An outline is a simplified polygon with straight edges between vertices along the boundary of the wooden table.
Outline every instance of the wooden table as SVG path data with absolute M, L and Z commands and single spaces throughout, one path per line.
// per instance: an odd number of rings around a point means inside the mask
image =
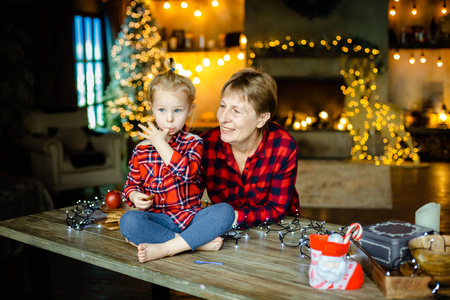
M 277 231 L 272 231 L 266 234 L 266 229 L 251 228 L 246 237 L 242 237 L 236 246 L 233 240 L 225 241 L 222 249 L 217 252 L 198 251 L 185 253 L 155 261 L 144 263 L 138 263 L 136 248 L 127 243 L 118 230 L 112 231 L 101 228 L 89 228 L 78 231 L 68 227 L 65 220 L 68 207 L 0 222 L 0 235 L 46 250 L 133 277 L 160 286 L 208 299 L 361 299 L 386 299 L 373 282 L 365 274 L 365 283 L 361 289 L 352 291 L 322 291 L 314 289 L 309 286 L 308 270 L 310 262 L 309 258 L 301 258 L 299 249 L 281 245 Z M 193 260 L 223 262 L 223 265 L 197 264 Z M 336 225 L 327 224 L 327 229 L 337 229 Z

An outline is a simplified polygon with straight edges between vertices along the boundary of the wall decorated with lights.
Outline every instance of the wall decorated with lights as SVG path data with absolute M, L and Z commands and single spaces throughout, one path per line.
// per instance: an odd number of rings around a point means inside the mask
M 238 49 L 231 49 L 227 51 L 189 52 L 170 52 L 168 55 L 172 56 L 176 62 L 180 63 L 178 72 L 189 76 L 195 84 L 197 92 L 195 103 L 196 107 L 189 122 L 192 127 L 210 127 L 215 125 L 216 119 L 216 112 L 218 108 L 220 99 L 220 92 L 223 85 L 230 76 L 238 70 L 246 67 L 245 54 Z
M 367 41 L 359 39 L 345 38 L 338 35 L 331 40 L 321 39 L 316 43 L 303 38 L 299 39 L 287 36 L 282 39 L 277 39 L 269 41 L 258 41 L 249 46 L 248 64 L 255 68 L 260 68 L 262 63 L 267 66 L 265 59 L 273 57 L 288 59 L 291 57 L 324 57 L 328 58 L 333 57 L 339 60 L 342 56 L 361 57 L 369 57 L 376 66 L 377 73 L 381 66 L 381 61 L 378 59 L 380 52 L 375 45 Z M 340 119 L 329 119 L 332 112 L 323 111 L 316 116 L 297 111 L 288 116 L 285 127 L 291 127 L 295 130 L 306 130 L 314 128 L 323 128 L 341 130 L 347 130 L 347 118 L 343 113 Z M 349 70 L 341 70 L 340 75 L 338 69 L 334 75 L 340 76 Z M 320 125 L 317 123 L 323 123 L 328 125 Z M 379 99 L 378 94 L 375 98 Z M 344 86 L 341 90 L 345 90 Z
M 284 40 L 284 37 L 289 36 L 295 41 L 304 39 L 309 45 L 310 41 L 319 46 L 322 39 L 330 42 L 337 36 L 368 41 L 377 47 L 383 55 L 379 58 L 382 62 L 383 66 L 387 67 L 388 56 L 384 54 L 388 52 L 388 18 L 387 14 L 388 0 L 367 0 L 363 1 L 353 0 L 341 0 L 327 17 L 310 19 L 301 16 L 295 11 L 284 5 L 282 1 L 264 0 L 246 0 L 245 5 L 245 31 L 248 41 L 248 45 L 253 45 L 259 41 L 267 41 Z M 383 72 L 378 78 L 378 92 L 381 101 L 387 101 L 388 95 L 388 72 Z
M 137 136 L 137 123 L 144 123 L 149 119 L 148 85 L 156 74 L 164 70 L 163 63 L 167 57 L 172 56 L 177 63 L 176 72 L 190 78 L 196 86 L 197 92 L 196 102 L 197 107 L 189 123 L 194 126 L 201 126 L 207 122 L 209 128 L 215 120 L 215 113 L 219 105 L 220 91 L 223 84 L 235 71 L 246 66 L 245 53 L 246 40 L 244 35 L 238 35 L 239 40 L 236 46 L 232 47 L 219 46 L 205 47 L 200 47 L 199 40 L 194 41 L 192 34 L 188 48 L 187 29 L 183 32 L 183 45 L 174 52 L 168 50 L 169 40 L 164 31 L 171 27 L 165 27 L 158 20 L 172 9 L 174 4 L 178 3 L 180 9 L 186 14 L 191 6 L 192 12 L 185 18 L 202 20 L 210 12 L 221 6 L 221 1 L 204 2 L 200 1 L 160 1 L 134 0 L 127 9 L 127 16 L 113 48 L 111 54 L 113 63 L 112 72 L 112 80 L 107 89 L 105 96 L 108 106 L 108 126 L 117 131 L 125 130 L 133 137 Z M 160 9 L 150 9 L 153 2 L 161 5 Z M 197 12 L 203 7 L 202 13 Z M 181 22 L 185 25 L 190 22 Z
M 284 40 L 258 41 L 250 47 L 248 62 L 254 67 L 258 67 L 258 57 L 270 56 L 285 57 L 294 55 L 299 56 L 335 55 L 340 59 L 342 68 L 340 72 L 344 79 L 346 84 L 341 87 L 342 92 L 345 96 L 344 111 L 340 119 L 334 121 L 333 128 L 339 130 L 348 130 L 353 138 L 354 145 L 351 150 L 352 159 L 359 161 L 364 160 L 372 161 L 376 164 L 402 164 L 406 160 L 420 162 L 418 151 L 414 146 L 410 134 L 405 129 L 403 123 L 402 112 L 388 104 L 380 102 L 376 82 L 381 64 L 378 59 L 380 52 L 375 46 L 366 41 L 337 36 L 331 40 L 321 39 L 319 43 L 308 42 L 304 39 L 296 40 L 287 35 Z M 323 111 L 317 117 L 299 113 L 289 115 L 285 125 L 296 130 L 306 130 L 312 128 L 313 123 L 320 122 L 329 122 L 333 120 L 327 120 L 329 112 Z M 380 155 L 375 149 L 370 149 L 370 144 L 375 145 L 374 141 L 377 137 L 377 131 L 384 148 Z
M 167 41 L 172 35 L 174 30 L 182 30 L 186 33 L 190 33 L 193 40 L 193 48 L 197 48 L 200 35 L 204 35 L 205 44 L 214 43 L 214 48 L 218 48 L 224 34 L 234 32 L 244 32 L 244 0 L 169 0 L 148 0 L 152 13 L 156 18 L 161 27 L 164 28 Z
M 450 107 L 450 79 L 447 75 L 450 70 L 450 37 L 450 13 L 446 0 L 390 0 L 388 13 L 391 32 L 390 38 L 389 65 L 389 76 L 390 80 L 389 95 L 390 100 L 398 105 L 411 115 L 421 115 L 421 119 L 427 119 L 427 121 L 419 121 L 413 116 L 408 117 L 408 123 L 418 126 L 425 126 L 433 128 L 439 127 L 440 123 L 438 116 L 441 112 L 443 105 Z
M 225 43 L 226 35 L 230 33 L 244 33 L 244 0 L 150 0 L 150 8 L 164 32 L 168 54 L 178 62 L 181 73 L 190 77 L 196 85 L 197 96 L 195 101 L 197 105 L 190 122 L 195 127 L 211 126 L 215 121 L 215 114 L 219 105 L 220 91 L 223 85 L 230 76 L 238 70 L 246 67 L 246 54 L 245 50 L 246 44 L 245 36 L 237 47 L 227 47 Z M 173 36 L 185 35 L 181 47 L 173 47 Z M 177 43 L 181 43 L 179 37 Z
M 292 57 L 326 57 L 333 56 L 346 58 L 350 61 L 358 62 L 367 58 L 368 63 L 365 68 L 343 64 L 340 74 L 345 79 L 346 85 L 341 87 L 345 97 L 344 115 L 332 126 L 338 130 L 349 130 L 354 140 L 354 146 L 351 153 L 353 160 L 369 160 L 379 164 L 401 164 L 406 160 L 420 161 L 409 134 L 401 124 L 401 112 L 389 107 L 387 94 L 388 88 L 387 64 L 388 44 L 387 34 L 388 30 L 387 1 L 342 1 L 327 19 L 311 20 L 295 17 L 292 12 L 285 8 L 275 8 L 273 3 L 259 8 L 260 2 L 246 1 L 246 32 L 249 47 L 249 63 L 256 65 L 265 56 Z M 326 121 L 328 114 L 322 111 L 317 117 L 298 113 L 288 116 L 287 122 L 293 129 L 306 130 L 315 122 Z M 382 145 L 381 154 L 370 149 L 371 144 L 380 135 Z M 260 16 L 266 15 L 261 11 L 272 11 L 271 22 L 264 22 Z M 310 77 L 316 73 L 311 72 Z
M 448 75 L 450 72 L 450 51 L 447 49 L 424 49 L 420 52 L 414 51 L 410 49 L 389 50 L 389 69 L 390 85 L 389 94 L 392 101 L 401 107 L 406 111 L 421 111 L 431 107 L 433 113 L 437 113 L 443 104 L 450 108 L 450 79 Z M 443 65 L 438 67 L 439 58 L 441 58 Z M 395 59 L 394 56 L 398 52 L 400 59 Z M 411 57 L 415 57 L 415 62 L 411 64 Z M 425 59 L 420 60 L 423 51 Z

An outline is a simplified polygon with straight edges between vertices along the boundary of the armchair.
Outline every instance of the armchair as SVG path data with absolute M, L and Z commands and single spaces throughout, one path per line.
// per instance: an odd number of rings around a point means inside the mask
M 86 109 L 78 109 L 77 111 L 52 114 L 39 111 L 31 111 L 24 116 L 24 123 L 29 133 L 21 143 L 29 152 L 33 176 L 41 180 L 48 189 L 54 192 L 65 190 L 113 184 L 121 185 L 124 181 L 123 170 L 123 152 L 125 143 L 124 138 L 121 134 L 112 132 L 99 133 L 89 129 Z

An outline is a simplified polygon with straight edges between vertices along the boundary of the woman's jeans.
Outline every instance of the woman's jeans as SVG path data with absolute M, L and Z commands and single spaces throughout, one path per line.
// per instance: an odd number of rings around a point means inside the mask
M 220 236 L 230 230 L 235 218 L 235 212 L 231 205 L 227 203 L 218 203 L 200 210 L 193 218 L 187 227 L 183 231 L 173 222 L 169 216 L 164 213 L 154 213 L 146 211 L 131 210 L 125 213 L 120 220 L 120 229 L 123 236 L 129 241 L 136 245 L 143 243 L 163 243 L 174 238 L 177 232 L 186 241 L 192 250 L 194 250 Z

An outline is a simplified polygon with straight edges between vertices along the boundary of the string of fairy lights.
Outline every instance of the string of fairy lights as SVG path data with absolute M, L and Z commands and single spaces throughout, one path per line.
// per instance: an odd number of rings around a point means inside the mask
M 300 216 L 298 210 L 293 220 L 276 222 L 269 218 L 264 222 L 255 226 L 249 226 L 246 221 L 238 225 L 233 225 L 232 229 L 225 233 L 222 237 L 225 241 L 231 241 L 235 243 L 235 248 L 239 248 L 239 241 L 241 238 L 248 239 L 250 230 L 265 230 L 265 235 L 272 234 L 277 234 L 282 248 L 285 247 L 299 248 L 301 258 L 311 258 L 310 253 L 310 234 L 320 234 L 329 235 L 334 233 L 344 236 L 348 230 L 350 223 L 344 226 L 337 228 L 337 231 L 328 229 L 325 221 L 317 222 L 306 216 Z M 100 211 L 101 207 L 104 203 L 104 196 L 98 197 L 96 196 L 94 200 L 77 200 L 76 207 L 66 211 L 66 223 L 69 228 L 79 231 L 83 230 L 89 227 L 101 227 L 99 221 L 95 215 L 96 211 Z M 209 202 L 207 206 L 211 205 Z
M 167 10 L 172 8 L 172 5 L 176 5 L 175 2 L 179 2 L 181 8 L 186 9 L 188 8 L 190 4 L 189 3 L 194 1 L 179 1 L 171 0 L 173 1 L 164 0 L 163 8 Z M 198 4 L 198 2 L 197 0 L 196 6 L 197 6 L 195 10 L 193 15 L 196 17 L 201 17 L 203 13 Z M 219 1 L 215 0 L 211 1 L 211 6 L 214 7 L 218 7 L 219 5 Z
M 396 16 L 397 14 L 397 4 L 401 1 L 399 0 L 394 0 L 392 5 L 389 10 L 389 14 L 392 16 Z M 411 9 L 410 11 L 411 15 L 416 16 L 418 13 L 419 12 L 417 6 L 416 1 L 414 1 L 410 4 L 412 4 Z M 446 0 L 443 0 L 442 3 L 442 7 L 441 5 L 440 12 L 443 14 L 441 15 L 446 15 L 448 11 L 447 7 Z

